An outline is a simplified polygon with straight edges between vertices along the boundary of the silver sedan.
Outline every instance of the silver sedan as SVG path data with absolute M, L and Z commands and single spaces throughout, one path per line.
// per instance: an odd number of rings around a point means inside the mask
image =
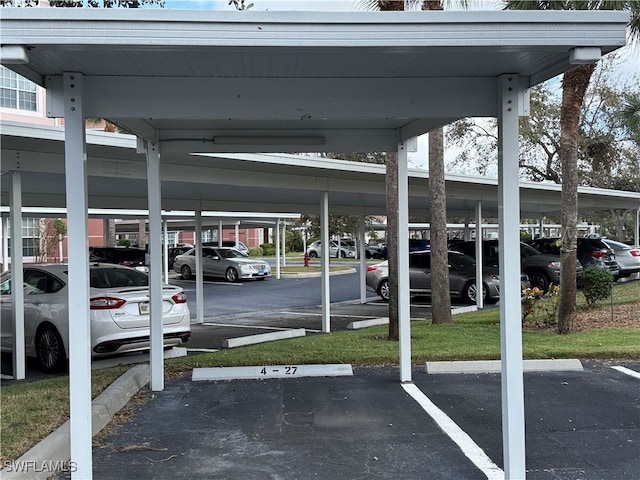
M 234 248 L 220 247 L 202 247 L 202 257 L 203 275 L 208 276 L 225 278 L 228 282 L 235 282 L 242 279 L 258 279 L 263 280 L 271 275 L 271 268 L 267 261 L 249 257 Z M 196 270 L 196 249 L 194 248 L 183 254 L 175 257 L 173 268 L 178 273 L 180 273 L 183 279 L 190 279 Z
M 93 357 L 98 357 L 148 349 L 150 334 L 149 298 L 148 275 L 132 268 L 111 264 L 90 265 L 90 301 L 89 312 L 91 352 Z M 24 267 L 24 300 L 25 344 L 27 356 L 35 357 L 44 371 L 62 370 L 66 367 L 69 348 L 68 266 L 64 264 L 38 264 Z M 188 341 L 191 333 L 189 312 L 186 296 L 182 288 L 163 284 L 163 333 L 165 346 L 176 346 Z M 13 322 L 10 272 L 5 272 L 0 279 L 1 335 L 2 351 L 10 351 L 13 347 Z
M 461 298 L 466 302 L 475 303 L 478 290 L 475 275 L 475 260 L 459 252 L 448 251 L 449 265 L 450 295 Z M 430 251 L 420 251 L 418 252 L 410 252 L 410 294 L 415 295 L 431 295 L 431 287 Z M 388 263 L 385 261 L 380 264 L 369 266 L 367 270 L 366 281 L 368 289 L 374 291 L 385 300 L 389 300 L 388 269 Z M 498 301 L 500 296 L 499 279 L 496 268 L 484 268 L 483 281 L 483 298 L 488 301 Z
M 630 246 L 626 244 L 608 239 L 603 238 L 602 241 L 615 252 L 615 258 L 619 268 L 619 278 L 623 278 L 631 276 L 632 274 L 640 272 L 640 247 L 636 246 Z

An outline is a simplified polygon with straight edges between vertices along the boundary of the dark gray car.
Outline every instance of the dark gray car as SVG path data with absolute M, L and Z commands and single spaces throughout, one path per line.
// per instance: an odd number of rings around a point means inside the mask
M 536 287 L 545 292 L 548 290 L 550 284 L 559 285 L 560 279 L 560 256 L 555 254 L 543 254 L 532 246 L 522 242 L 520 243 L 521 261 L 521 271 L 528 276 L 532 287 Z M 499 268 L 499 247 L 498 240 L 482 240 L 483 266 Z M 475 241 L 452 242 L 450 249 L 458 251 L 475 258 Z M 582 271 L 582 267 L 578 264 L 577 272 Z

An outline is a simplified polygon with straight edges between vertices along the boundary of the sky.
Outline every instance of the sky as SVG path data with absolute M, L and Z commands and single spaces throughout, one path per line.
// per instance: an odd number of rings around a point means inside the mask
M 256 11 L 292 10 L 335 11 L 344 11 L 349 10 L 354 11 L 363 10 L 359 5 L 359 0 L 269 0 L 245 0 L 245 5 L 254 4 L 251 10 Z M 228 0 L 165 0 L 165 8 L 178 9 L 198 9 L 221 10 L 233 10 L 234 7 L 229 4 Z

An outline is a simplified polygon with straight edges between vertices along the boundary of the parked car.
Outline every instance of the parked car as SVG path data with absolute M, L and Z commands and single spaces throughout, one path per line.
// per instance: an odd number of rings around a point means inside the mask
M 630 246 L 626 244 L 608 239 L 603 238 L 602 241 L 615 252 L 615 257 L 619 272 L 618 274 L 618 278 L 625 278 L 631 276 L 632 274 L 640 272 L 640 246 Z
M 100 247 L 89 247 L 89 261 L 93 263 L 105 263 L 122 265 L 133 268 L 146 273 L 149 271 L 146 258 L 147 253 L 145 249 L 130 247 L 117 246 L 115 247 L 102 246 Z
M 365 258 L 370 259 L 382 259 L 383 257 L 382 252 L 382 248 L 374 245 L 366 244 L 365 245 Z
M 472 258 L 459 252 L 448 251 L 449 267 L 450 295 L 454 297 L 460 297 L 464 302 L 475 303 L 477 293 L 476 276 L 476 264 Z M 417 251 L 409 253 L 410 283 L 410 294 L 415 295 L 422 294 L 431 295 L 431 284 L 430 251 Z M 385 300 L 389 300 L 388 267 L 389 262 L 385 261 L 376 265 L 369 266 L 367 270 L 366 281 L 368 289 L 374 291 Z M 483 298 L 489 302 L 499 301 L 500 294 L 499 277 L 496 269 L 486 268 L 483 274 Z
M 230 282 L 235 282 L 242 279 L 258 279 L 263 280 L 271 275 L 271 268 L 267 261 L 253 258 L 245 255 L 236 249 L 228 247 L 214 247 L 202 246 L 202 258 L 203 272 L 204 276 L 221 277 Z M 196 249 L 192 248 L 187 252 L 176 257 L 174 261 L 174 270 L 182 275 L 183 279 L 190 279 L 196 270 Z
M 543 254 L 532 246 L 520 241 L 521 272 L 529 278 L 532 287 L 536 287 L 545 292 L 549 289 L 549 284 L 559 285 L 560 279 L 560 258 L 559 254 Z M 499 247 L 498 240 L 492 239 L 482 240 L 482 256 L 483 266 L 499 268 Z M 476 241 L 455 241 L 450 244 L 449 248 L 463 253 L 474 258 L 476 254 Z M 579 264 L 577 267 L 577 273 L 583 270 Z
M 416 251 L 421 251 L 430 249 L 430 240 L 426 239 L 417 239 L 411 238 L 413 239 L 409 239 L 409 252 Z M 387 248 L 385 243 L 381 250 L 381 258 L 387 259 L 388 253 Z
M 584 269 L 594 266 L 602 267 L 608 270 L 615 280 L 619 276 L 619 272 L 614 251 L 611 249 L 599 238 L 577 237 L 577 259 Z M 560 251 L 561 239 L 557 237 L 546 237 L 527 241 L 527 243 L 543 253 L 547 254 L 560 255 Z
M 135 269 L 116 265 L 90 265 L 90 310 L 89 317 L 91 336 L 90 340 L 92 357 L 97 357 L 148 349 L 150 333 L 148 275 Z M 68 266 L 64 264 L 39 264 L 24 268 L 24 313 L 26 354 L 37 359 L 42 370 L 49 372 L 61 370 L 66 367 L 69 348 Z M 190 316 L 186 296 L 182 288 L 163 284 L 163 333 L 165 346 L 176 346 L 188 341 L 191 335 Z M 0 277 L 1 343 L 3 351 L 13 350 L 13 322 L 10 272 L 6 272 Z
M 352 258 L 356 258 L 356 252 L 354 247 L 348 244 L 341 242 L 339 247 L 337 241 L 331 241 L 329 251 L 331 257 Z M 307 254 L 312 258 L 317 258 L 321 257 L 322 249 L 322 240 L 318 240 L 311 243 L 307 248 Z
M 168 247 L 168 260 L 167 258 L 168 265 L 168 269 L 172 270 L 174 261 L 176 256 L 185 253 L 190 250 L 194 246 L 178 246 L 174 247 Z
M 245 255 L 245 256 L 249 256 L 249 248 L 243 242 L 239 241 L 238 242 L 231 240 L 223 240 L 221 246 L 231 248 L 235 248 Z M 211 246 L 216 247 L 220 246 L 216 240 L 211 242 L 203 242 L 202 246 Z

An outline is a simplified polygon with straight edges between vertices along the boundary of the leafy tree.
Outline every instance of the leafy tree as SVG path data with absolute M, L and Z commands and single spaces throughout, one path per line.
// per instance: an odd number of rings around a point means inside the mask
M 64 220 L 53 218 L 40 219 L 39 232 L 39 238 L 36 250 L 35 262 L 40 263 L 50 261 L 57 256 L 58 249 L 58 245 L 62 237 L 66 234 L 67 230 Z
M 562 286 L 559 305 L 557 333 L 568 333 L 576 315 L 576 277 L 575 273 L 577 261 L 576 247 L 578 209 L 577 200 L 578 174 L 578 146 L 580 111 L 592 76 L 595 69 L 595 64 L 578 65 L 563 75 L 562 88 L 562 99 L 560 119 L 560 160 L 562 168 L 562 221 L 561 276 L 560 282 Z M 521 10 L 627 10 L 632 13 L 631 32 L 632 37 L 637 38 L 640 34 L 640 3 L 635 1 L 585 0 L 507 0 L 507 8 Z

